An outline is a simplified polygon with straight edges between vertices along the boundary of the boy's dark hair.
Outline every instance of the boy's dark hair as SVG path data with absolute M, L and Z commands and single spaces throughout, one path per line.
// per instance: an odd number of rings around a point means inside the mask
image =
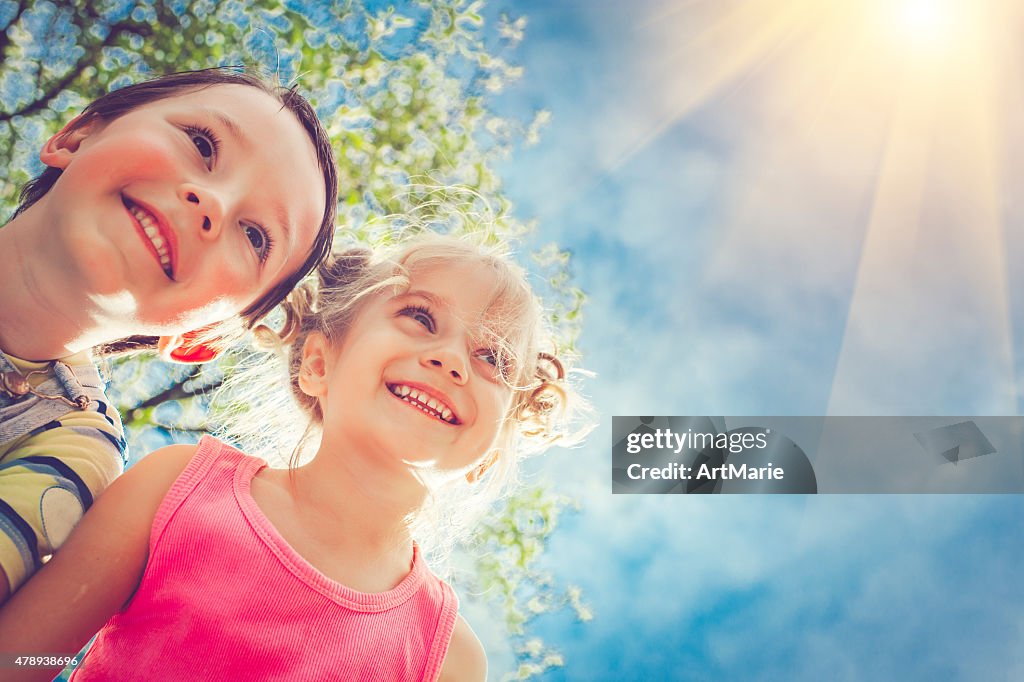
M 180 94 L 184 91 L 220 85 L 244 85 L 256 88 L 275 98 L 298 119 L 312 142 L 325 183 L 326 199 L 322 221 L 309 255 L 300 268 L 240 314 L 247 328 L 252 328 L 258 320 L 278 305 L 297 284 L 331 253 L 337 205 L 337 168 L 333 150 L 328 136 L 308 101 L 294 89 L 270 85 L 256 75 L 228 67 L 173 73 L 124 87 L 101 96 L 86 107 L 79 117 L 70 124 L 65 132 L 70 132 L 97 120 L 111 121 L 141 106 Z M 14 215 L 18 215 L 34 204 L 52 188 L 62 173 L 60 168 L 47 167 L 40 175 L 26 184 L 20 194 L 20 203 Z M 101 354 L 156 348 L 156 337 L 135 336 L 102 346 Z

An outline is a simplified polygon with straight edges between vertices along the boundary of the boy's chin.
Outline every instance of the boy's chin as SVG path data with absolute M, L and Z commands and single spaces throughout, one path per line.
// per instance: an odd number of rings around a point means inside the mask
M 121 245 L 92 230 L 82 229 L 77 231 L 65 230 L 63 235 L 63 244 L 58 265 L 88 292 L 100 294 L 114 294 L 126 288 L 128 257 L 120 249 Z

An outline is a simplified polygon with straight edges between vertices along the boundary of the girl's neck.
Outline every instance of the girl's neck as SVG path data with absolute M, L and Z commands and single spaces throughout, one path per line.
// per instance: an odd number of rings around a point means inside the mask
M 369 460 L 347 447 L 324 443 L 311 463 L 291 472 L 291 485 L 298 508 L 307 507 L 324 520 L 325 534 L 332 534 L 339 543 L 360 551 L 406 553 L 411 544 L 407 520 L 423 505 L 426 492 L 410 473 L 401 471 L 382 471 L 379 467 L 367 466 Z

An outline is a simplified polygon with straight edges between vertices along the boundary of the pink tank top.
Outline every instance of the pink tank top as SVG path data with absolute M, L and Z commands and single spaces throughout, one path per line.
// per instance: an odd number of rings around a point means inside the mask
M 450 587 L 430 572 L 415 546 L 412 571 L 392 590 L 381 593 L 360 593 L 337 583 L 316 570 L 289 546 L 259 509 L 249 492 L 252 478 L 266 464 L 212 438 L 203 437 L 195 455 L 161 503 L 152 526 L 147 565 L 139 587 L 128 605 L 107 622 L 72 679 L 76 682 L 124 680 L 369 680 L 373 681 L 437 680 L 456 620 L 457 601 Z

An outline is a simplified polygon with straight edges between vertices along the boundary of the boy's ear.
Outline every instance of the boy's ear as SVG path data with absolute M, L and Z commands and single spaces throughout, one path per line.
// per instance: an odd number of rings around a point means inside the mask
M 158 351 L 161 357 L 167 361 L 185 364 L 197 364 L 211 361 L 218 357 L 219 350 L 211 346 L 198 341 L 199 331 L 195 331 L 173 336 L 161 336 L 158 341 Z
M 47 166 L 55 168 L 66 169 L 74 155 L 78 150 L 81 143 L 99 127 L 99 121 L 95 119 L 86 123 L 81 123 L 81 115 L 76 117 L 66 124 L 63 129 L 48 140 L 43 147 L 40 153 L 40 160 Z
M 302 391 L 311 397 L 323 397 L 326 393 L 328 366 L 327 362 L 329 349 L 326 337 L 318 332 L 311 332 L 303 344 L 301 362 L 298 380 L 299 386 Z

